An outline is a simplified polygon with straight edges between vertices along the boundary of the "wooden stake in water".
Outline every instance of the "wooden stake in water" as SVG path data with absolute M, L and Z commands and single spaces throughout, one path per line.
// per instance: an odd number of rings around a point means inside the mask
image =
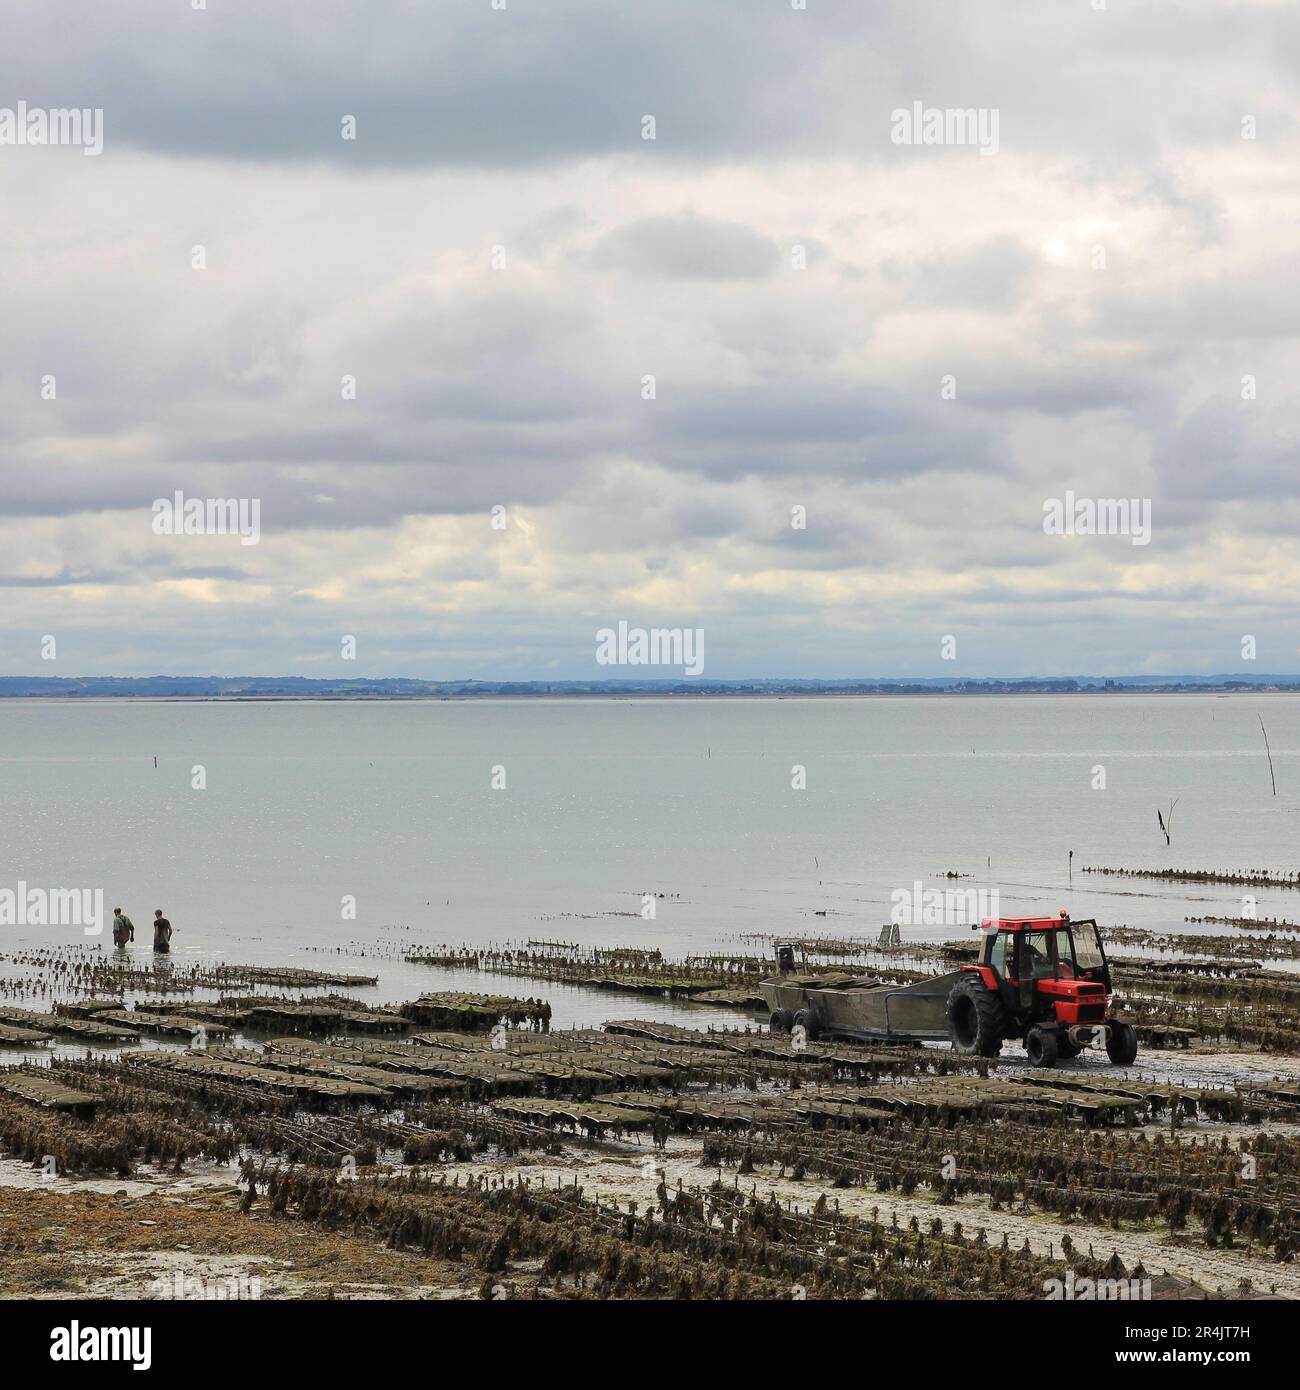
M 1268 758 L 1272 788 L 1272 794 L 1276 797 L 1276 785 L 1267 732 L 1262 719 L 1262 715 L 1257 714 L 1263 734 L 1266 747 L 1266 754 Z

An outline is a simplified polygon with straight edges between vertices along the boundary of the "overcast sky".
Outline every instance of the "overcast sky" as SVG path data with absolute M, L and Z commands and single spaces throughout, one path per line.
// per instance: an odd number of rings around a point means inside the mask
M 310 3 L 165 0 L 6 0 L 0 108 L 103 108 L 103 148 L 0 145 L 0 673 L 50 675 L 179 673 L 548 678 L 658 674 L 596 665 L 596 630 L 627 624 L 704 629 L 706 677 L 1300 671 L 1297 426 L 1300 312 L 1300 8 L 1291 3 L 987 0 L 548 0 Z M 1044 504 L 1067 495 L 1150 500 L 1151 538 L 1046 534 Z M 175 494 L 259 501 L 260 537 L 155 534 L 153 502 Z M 899 144 L 896 110 L 979 110 L 995 143 Z

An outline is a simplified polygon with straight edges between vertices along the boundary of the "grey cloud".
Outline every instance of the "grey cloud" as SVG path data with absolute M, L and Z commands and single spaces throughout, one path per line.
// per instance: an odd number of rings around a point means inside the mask
M 707 390 L 689 386 L 676 395 L 665 387 L 649 418 L 649 436 L 657 458 L 724 478 L 764 472 L 824 473 L 847 477 L 895 477 L 931 471 L 999 468 L 996 447 L 987 428 L 940 414 L 937 371 L 932 378 L 934 408 L 859 384 L 830 385 L 821 379 L 763 380 L 746 389 L 715 386 Z
M 657 0 L 654 5 L 599 5 L 587 0 L 556 0 L 493 11 L 485 4 L 378 6 L 316 0 L 308 24 L 295 9 L 236 0 L 165 17 L 151 0 L 123 0 L 110 7 L 93 0 L 10 0 L 0 89 L 20 86 L 33 104 L 103 106 L 108 153 L 123 144 L 185 158 L 328 162 L 349 169 L 431 166 L 512 167 L 596 156 L 726 158 L 762 153 L 831 153 L 888 161 L 946 158 L 954 152 L 893 146 L 888 135 L 890 110 L 918 99 L 941 106 L 999 107 L 1004 147 L 1040 152 L 1093 151 L 1107 166 L 1149 164 L 1186 139 L 1232 139 L 1243 89 L 1278 129 L 1287 127 L 1285 54 L 1295 52 L 1299 21 L 1293 7 L 1226 7 L 1189 3 L 1150 7 L 1028 6 L 1009 0 L 972 7 L 818 0 L 804 11 L 741 0 Z M 659 140 L 642 142 L 639 121 L 655 113 Z M 344 113 L 358 119 L 357 141 L 339 138 Z
M 605 236 L 592 253 L 592 262 L 598 269 L 618 269 L 634 273 L 703 280 L 754 280 L 770 274 L 781 261 L 781 252 L 774 242 L 739 224 L 689 213 L 646 218 L 618 229 Z
M 254 160 L 324 160 L 349 168 L 430 165 L 510 166 L 615 152 L 642 155 L 641 116 L 659 113 L 659 148 L 692 153 L 747 150 L 783 137 L 799 95 L 816 81 L 827 24 L 841 23 L 853 12 L 844 0 L 821 0 L 821 24 L 715 0 L 658 0 L 654 6 L 597 6 L 578 0 L 549 0 L 544 9 L 518 3 L 495 13 L 486 4 L 373 7 L 333 0 L 318 0 L 307 23 L 295 11 L 241 0 L 225 0 L 204 12 L 170 15 L 164 43 L 149 39 L 159 11 L 149 0 L 125 0 L 110 11 L 91 0 L 72 0 L 55 11 L 36 0 L 16 0 L 7 16 L 4 87 L 22 76 L 30 103 L 104 106 L 109 150 L 117 141 L 173 155 Z M 357 116 L 357 140 L 340 139 L 343 115 Z M 136 36 L 129 62 L 121 51 Z
M 966 307 L 995 312 L 1011 312 L 1017 307 L 1029 288 L 1037 258 L 1011 236 L 998 236 L 977 247 L 950 254 L 923 257 L 909 262 L 886 260 L 881 269 L 886 280 L 907 289 L 909 304 L 919 307 L 929 305 L 946 309 Z
M 118 570 L 104 570 L 72 571 L 65 567 L 55 574 L 46 576 L 23 576 L 0 574 L 0 588 L 20 589 L 59 588 L 68 586 L 114 584 L 122 581 L 125 572 Z

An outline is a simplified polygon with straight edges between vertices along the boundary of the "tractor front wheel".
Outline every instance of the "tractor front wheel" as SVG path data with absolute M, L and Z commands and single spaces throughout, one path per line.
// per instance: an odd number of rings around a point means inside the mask
M 1126 1023 L 1111 1023 L 1107 1041 L 1107 1053 L 1112 1063 L 1121 1066 L 1130 1066 L 1135 1061 L 1138 1049 L 1137 1035 L 1133 1025 Z
M 1055 1065 L 1058 1059 L 1059 1048 L 1058 1037 L 1056 1032 L 1035 1027 L 1030 1029 L 1026 1036 L 1025 1044 L 1029 1061 L 1032 1066 L 1042 1068 L 1049 1068 Z
M 770 1014 L 769 1028 L 772 1035 L 787 1035 L 791 1033 L 794 1023 L 794 1017 L 790 1010 L 784 1009 L 778 1009 Z
M 1006 1014 L 1001 999 L 993 992 L 987 989 L 978 977 L 972 974 L 971 978 L 960 980 L 952 989 L 947 1000 L 947 1017 L 953 1049 L 958 1054 L 992 1058 L 999 1054 L 1005 1034 Z

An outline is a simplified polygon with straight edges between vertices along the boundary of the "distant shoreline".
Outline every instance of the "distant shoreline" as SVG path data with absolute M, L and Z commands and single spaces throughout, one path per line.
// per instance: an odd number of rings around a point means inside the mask
M 343 692 L 228 692 L 207 694 L 82 692 L 0 692 L 0 702 L 99 703 L 272 704 L 317 703 L 444 703 L 601 701 L 628 702 L 649 700 L 683 702 L 727 700 L 852 700 L 934 698 L 959 699 L 1081 697 L 1214 696 L 1218 698 L 1269 695 L 1300 695 L 1300 685 L 1285 687 L 1262 685 L 1249 687 L 1190 686 L 1057 689 L 972 688 L 898 689 L 714 689 L 689 691 L 599 690 L 498 691 L 406 694 Z
M 1221 672 L 1202 675 L 967 677 L 727 678 L 625 676 L 597 679 L 517 680 L 468 678 L 433 680 L 405 677 L 198 676 L 188 675 L 50 677 L 41 675 L 0 676 L 0 699 L 141 699 L 195 702 L 488 700 L 604 699 L 845 698 L 935 696 L 1198 694 L 1300 694 L 1300 675 L 1265 672 L 1249 678 Z

